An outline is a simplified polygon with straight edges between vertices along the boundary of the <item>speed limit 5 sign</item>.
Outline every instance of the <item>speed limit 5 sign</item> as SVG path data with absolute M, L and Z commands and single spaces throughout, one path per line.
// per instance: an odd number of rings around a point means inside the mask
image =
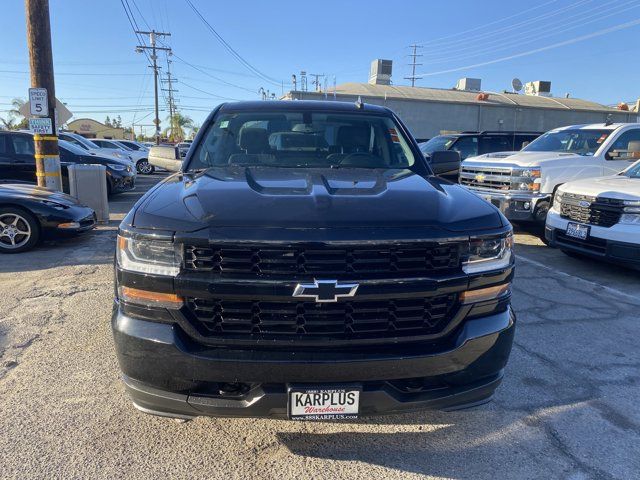
M 38 116 L 48 116 L 49 109 L 48 104 L 48 94 L 47 89 L 43 88 L 29 88 L 29 99 L 30 111 L 31 115 Z

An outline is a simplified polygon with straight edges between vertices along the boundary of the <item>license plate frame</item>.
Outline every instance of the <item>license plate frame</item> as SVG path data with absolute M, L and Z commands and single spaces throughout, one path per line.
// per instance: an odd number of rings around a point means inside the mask
M 575 222 L 569 222 L 566 229 L 565 234 L 568 237 L 579 240 L 586 241 L 589 237 L 591 226 Z
M 362 385 L 326 385 L 302 386 L 290 385 L 287 391 L 287 411 L 289 419 L 294 420 L 324 421 L 329 420 L 352 420 L 357 419 L 360 413 L 360 402 L 362 390 Z M 340 401 L 344 402 L 342 406 Z

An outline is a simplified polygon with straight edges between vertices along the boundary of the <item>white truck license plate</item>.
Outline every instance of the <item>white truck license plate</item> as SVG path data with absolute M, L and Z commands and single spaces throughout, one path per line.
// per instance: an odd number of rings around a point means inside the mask
M 570 237 L 576 238 L 581 240 L 585 240 L 587 239 L 590 227 L 587 225 L 569 222 L 567 226 L 566 235 Z
M 347 388 L 311 389 L 303 389 L 291 388 L 289 391 L 289 416 L 291 419 L 306 420 L 323 420 L 346 419 L 353 419 L 357 418 L 359 411 L 359 400 L 360 390 Z

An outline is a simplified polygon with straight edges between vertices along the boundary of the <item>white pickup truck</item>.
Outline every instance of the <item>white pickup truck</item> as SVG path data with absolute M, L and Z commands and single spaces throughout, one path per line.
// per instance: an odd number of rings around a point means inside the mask
M 466 159 L 461 165 L 460 183 L 499 208 L 509 220 L 514 221 L 544 223 L 556 189 L 564 183 L 587 178 L 613 175 L 623 170 L 640 157 L 640 124 L 636 123 L 621 124 L 599 124 L 568 126 L 548 131 L 518 152 L 492 153 Z
M 545 235 L 551 246 L 557 247 L 568 254 L 579 254 L 623 264 L 628 267 L 640 269 L 640 160 L 618 175 L 582 180 L 566 183 L 557 189 L 552 206 L 547 216 Z

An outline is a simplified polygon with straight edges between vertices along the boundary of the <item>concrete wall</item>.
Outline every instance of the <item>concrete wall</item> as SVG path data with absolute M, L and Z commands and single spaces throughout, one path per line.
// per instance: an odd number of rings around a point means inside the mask
M 569 125 L 605 122 L 609 112 L 570 110 L 563 107 L 556 108 L 536 108 L 532 107 L 472 104 L 421 101 L 406 99 L 386 99 L 378 97 L 362 97 L 362 102 L 385 106 L 393 110 L 403 121 L 418 139 L 431 138 L 445 131 L 480 131 L 484 130 L 527 131 L 546 131 L 559 127 Z M 334 100 L 334 96 L 313 92 L 291 92 L 287 98 L 310 100 Z M 630 112 L 616 111 L 611 113 L 612 122 L 637 122 L 636 113 Z M 355 102 L 358 96 L 337 95 L 335 101 Z

